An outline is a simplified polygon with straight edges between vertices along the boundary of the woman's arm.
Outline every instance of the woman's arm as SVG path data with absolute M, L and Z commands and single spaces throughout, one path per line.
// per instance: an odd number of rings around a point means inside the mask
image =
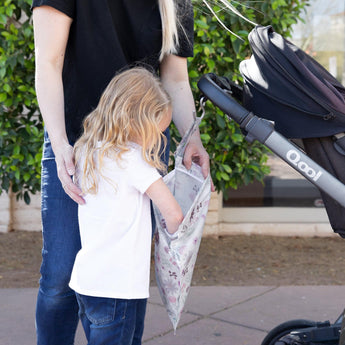
M 189 82 L 189 79 L 187 67 L 187 59 L 173 55 L 168 55 L 162 60 L 160 67 L 160 73 L 163 86 L 169 94 L 172 100 L 173 110 L 173 120 L 180 134 L 183 136 L 190 127 L 194 120 L 195 106 L 193 97 Z M 204 177 L 206 177 L 209 173 L 209 157 L 201 142 L 199 130 L 197 130 L 192 137 L 185 151 L 184 158 L 184 164 L 188 170 L 191 169 L 192 160 L 201 166 Z
M 73 184 L 71 177 L 75 171 L 73 149 L 69 144 L 65 128 L 64 109 L 64 95 L 62 79 L 62 72 L 67 42 L 72 19 L 63 13 L 49 6 L 40 6 L 33 9 L 33 16 L 35 47 L 36 73 L 36 89 L 37 97 L 40 109 L 53 149 L 57 166 L 57 170 L 59 178 L 66 193 L 75 201 L 81 204 L 85 202 L 80 195 L 82 191 Z
M 155 205 L 157 206 L 166 222 L 168 232 L 172 234 L 176 232 L 184 217 L 181 208 L 172 194 L 161 178 L 152 184 L 147 190 L 146 193 L 150 198 Z

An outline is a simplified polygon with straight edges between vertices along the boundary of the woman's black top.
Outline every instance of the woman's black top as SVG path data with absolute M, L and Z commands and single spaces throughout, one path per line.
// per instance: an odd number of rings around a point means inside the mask
M 63 78 L 65 101 L 65 114 L 67 135 L 71 143 L 75 142 L 81 131 L 82 119 L 95 108 L 103 91 L 116 72 L 129 66 L 140 65 L 145 65 L 157 71 L 159 67 L 159 56 L 162 43 L 162 37 L 161 20 L 157 0 L 33 0 L 32 8 L 44 5 L 50 6 L 62 12 L 73 19 L 70 31 L 66 52 L 63 71 Z M 179 10 L 180 18 L 185 34 L 180 30 L 180 43 L 177 55 L 183 57 L 193 57 L 193 12 L 190 0 L 187 0 L 185 6 Z

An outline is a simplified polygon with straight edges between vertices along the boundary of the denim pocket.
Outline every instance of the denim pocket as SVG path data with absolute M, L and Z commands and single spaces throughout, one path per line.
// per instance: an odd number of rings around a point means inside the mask
M 116 300 L 111 298 L 92 297 L 92 296 L 79 295 L 84 305 L 85 310 L 85 314 L 92 324 L 96 325 L 100 325 L 111 322 L 114 320 L 116 304 Z

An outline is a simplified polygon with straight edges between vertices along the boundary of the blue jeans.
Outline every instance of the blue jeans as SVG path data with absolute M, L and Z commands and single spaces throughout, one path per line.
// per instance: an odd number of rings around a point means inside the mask
M 144 321 L 146 309 L 146 299 L 131 299 L 133 300 L 85 296 L 85 295 L 76 294 L 79 305 L 79 316 L 82 323 L 88 341 L 88 345 L 141 345 L 141 340 L 144 328 Z
M 40 286 L 38 294 L 36 310 L 36 323 L 37 345 L 74 344 L 74 337 L 78 321 L 78 306 L 74 291 L 70 289 L 68 285 L 75 257 L 81 246 L 78 222 L 78 206 L 64 191 L 58 178 L 54 155 L 49 139 L 45 133 L 45 139 L 43 151 L 41 185 L 42 201 L 41 210 L 42 214 L 43 240 L 42 258 Z
M 37 299 L 36 312 L 36 323 L 37 345 L 73 345 L 78 321 L 78 305 L 74 291 L 69 288 L 68 284 L 76 255 L 81 247 L 78 220 L 78 206 L 64 191 L 58 178 L 54 154 L 48 137 L 45 133 L 42 163 L 42 178 L 41 182 L 42 210 L 43 242 L 40 286 Z M 168 162 L 168 147 L 163 161 Z M 168 143 L 170 138 L 168 131 L 167 133 Z

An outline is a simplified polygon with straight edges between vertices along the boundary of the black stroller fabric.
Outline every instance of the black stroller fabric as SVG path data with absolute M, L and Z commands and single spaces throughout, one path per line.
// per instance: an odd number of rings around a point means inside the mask
M 307 54 L 277 33 L 274 32 L 271 26 L 256 26 L 249 35 L 249 40 L 252 50 L 251 59 L 242 61 L 240 65 L 240 71 L 244 79 L 244 106 L 258 116 L 274 121 L 276 130 L 288 138 L 326 137 L 341 132 L 345 130 L 345 88 L 325 69 Z
M 345 184 L 345 137 L 338 139 L 334 136 L 345 131 L 345 88 L 325 69 L 307 54 L 280 35 L 274 32 L 271 26 L 264 27 L 256 26 L 249 35 L 249 40 L 252 50 L 251 59 L 242 61 L 240 65 L 240 71 L 244 80 L 242 100 L 244 106 L 258 116 L 274 121 L 276 130 L 288 138 L 302 138 L 306 153 L 315 161 Z M 345 208 L 321 191 L 322 196 L 331 225 L 334 231 L 345 238 Z
M 345 184 L 345 157 L 334 148 L 334 140 L 330 137 L 322 137 L 320 138 L 309 138 L 303 139 L 304 148 L 309 157 L 310 157 L 333 175 L 340 181 Z M 332 229 L 341 236 L 345 238 L 345 208 L 343 207 L 328 195 L 320 190 L 321 195 L 325 206 Z

